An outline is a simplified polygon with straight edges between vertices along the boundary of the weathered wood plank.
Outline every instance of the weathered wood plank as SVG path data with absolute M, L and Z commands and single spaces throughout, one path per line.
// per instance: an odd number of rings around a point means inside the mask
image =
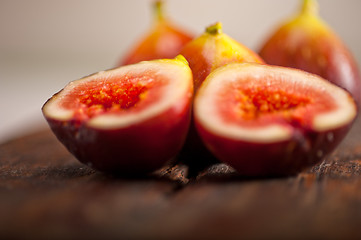
M 169 169 L 165 168 L 148 177 L 130 179 L 108 176 L 92 170 L 81 164 L 63 148 L 48 130 L 18 139 L 0 146 L 0 238 L 9 237 L 23 239 L 61 239 L 68 238 L 92 239 L 101 238 L 140 239 L 249 239 L 293 239 L 297 238 L 326 239 L 361 239 L 361 140 L 361 123 L 359 119 L 347 139 L 334 153 L 317 166 L 296 176 L 285 178 L 245 178 L 238 175 L 225 165 L 214 166 L 201 174 L 195 179 L 190 180 L 185 177 L 187 170 L 185 166 L 176 166 Z

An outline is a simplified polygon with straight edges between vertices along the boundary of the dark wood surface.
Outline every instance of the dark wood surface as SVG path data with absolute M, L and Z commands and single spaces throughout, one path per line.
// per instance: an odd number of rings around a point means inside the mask
M 50 131 L 46 130 L 14 140 L 0 146 L 0 238 L 23 239 L 361 239 L 361 121 L 358 120 L 348 136 L 335 152 L 318 165 L 296 176 L 279 178 L 245 178 L 236 174 L 226 165 L 215 166 L 202 173 L 195 179 L 186 179 L 187 167 L 177 166 L 171 169 L 164 168 L 152 176 L 141 178 L 123 178 L 110 176 L 94 171 L 78 162 L 55 138 Z

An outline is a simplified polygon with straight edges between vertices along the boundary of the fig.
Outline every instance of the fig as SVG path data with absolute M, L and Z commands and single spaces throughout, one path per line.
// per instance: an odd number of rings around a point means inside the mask
M 194 121 L 199 134 L 207 147 L 219 160 L 231 166 L 242 175 L 257 177 L 280 176 L 293 175 L 319 162 L 340 143 L 351 127 L 357 114 L 356 104 L 350 94 L 343 89 L 316 75 L 300 70 L 284 67 L 250 63 L 232 63 L 215 70 L 209 75 L 200 88 L 195 97 L 193 108 Z
M 196 92 L 210 72 L 223 65 L 233 62 L 250 62 L 263 63 L 263 60 L 254 52 L 235 40 L 223 33 L 221 21 L 207 27 L 204 33 L 184 46 L 180 53 L 186 58 L 193 73 L 194 89 Z M 218 161 L 207 149 L 199 137 L 192 120 L 189 132 L 184 146 L 179 156 L 181 162 L 182 162 L 189 166 L 189 173 L 190 177 L 195 176 L 201 171 L 213 164 L 218 163 Z
M 169 59 L 146 61 L 100 72 L 69 83 L 64 89 L 57 93 L 44 104 L 42 111 L 51 129 L 60 141 L 79 161 L 103 172 L 128 175 L 147 174 L 161 167 L 179 152 L 184 142 L 189 127 L 193 90 L 192 73 L 186 61 L 181 55 L 173 59 Z
M 194 88 L 196 92 L 201 84 L 211 71 L 228 63 L 235 62 L 250 62 L 263 63 L 263 60 L 254 52 L 245 46 L 223 33 L 221 21 L 209 26 L 202 35 L 194 39 L 185 45 L 180 54 L 181 54 L 186 58 L 193 73 Z
M 154 16 L 155 20 L 151 29 L 125 56 L 124 58 L 120 60 L 117 66 L 120 66 L 139 62 L 140 61 L 168 58 L 173 58 L 177 56 L 184 45 L 194 38 L 192 34 L 181 28 L 170 20 L 169 18 L 165 16 L 163 8 L 164 8 L 164 1 L 154 1 L 153 5 L 154 11 Z
M 317 0 L 303 0 L 302 8 L 299 14 L 281 25 L 265 42 L 259 53 L 262 58 L 269 64 L 295 68 L 301 69 L 318 75 L 343 88 L 350 92 L 358 105 L 360 107 L 361 93 L 361 79 L 359 70 L 355 59 L 342 41 L 326 22 L 322 20 L 318 13 Z

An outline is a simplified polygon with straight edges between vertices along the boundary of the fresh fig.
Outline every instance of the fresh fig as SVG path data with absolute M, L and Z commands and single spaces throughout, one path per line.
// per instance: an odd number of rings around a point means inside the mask
M 266 41 L 260 51 L 260 55 L 268 64 L 297 68 L 316 74 L 349 91 L 359 106 L 361 98 L 361 79 L 359 70 L 356 62 L 351 53 L 342 41 L 330 27 L 319 17 L 317 4 L 316 0 L 303 0 L 303 4 L 301 12 L 290 20 L 282 24 Z
M 210 72 L 219 67 L 232 62 L 250 62 L 263 63 L 263 60 L 254 52 L 222 32 L 222 22 L 218 22 L 207 27 L 204 33 L 184 46 L 180 53 L 186 58 L 193 73 L 194 88 L 196 92 Z M 210 152 L 206 149 L 198 135 L 192 120 L 189 133 L 187 137 L 186 142 L 179 156 L 182 162 L 189 166 L 189 174 L 191 177 L 196 175 L 201 171 L 211 165 L 218 162 Z
M 186 31 L 173 23 L 169 18 L 165 16 L 163 8 L 165 7 L 163 1 L 154 1 L 153 5 L 154 11 L 154 16 L 155 20 L 152 29 L 127 53 L 125 57 L 121 59 L 117 66 L 120 66 L 139 62 L 140 61 L 159 59 L 168 58 L 173 58 L 177 56 L 184 45 L 194 38 L 193 37 L 192 34 Z
M 195 92 L 199 88 L 201 84 L 211 71 L 228 63 L 235 62 L 250 62 L 263 63 L 263 60 L 254 52 L 245 46 L 223 33 L 221 21 L 207 27 L 204 33 L 184 46 L 180 53 L 186 58 L 193 73 L 194 88 Z
M 195 123 L 198 131 L 205 144 L 216 157 L 231 166 L 241 174 L 249 176 L 268 176 L 293 175 L 319 162 L 337 146 L 344 137 L 352 125 L 357 114 L 356 104 L 350 94 L 343 89 L 318 76 L 299 70 L 289 68 L 250 63 L 233 63 L 217 69 L 209 75 L 196 94 L 193 106 Z
M 146 61 L 109 70 L 100 72 L 72 82 L 46 102 L 42 109 L 44 115 L 55 135 L 78 160 L 100 171 L 124 174 L 145 174 L 159 168 L 178 153 L 184 142 L 189 126 L 193 90 L 192 73 L 184 58 L 180 56 L 175 59 Z

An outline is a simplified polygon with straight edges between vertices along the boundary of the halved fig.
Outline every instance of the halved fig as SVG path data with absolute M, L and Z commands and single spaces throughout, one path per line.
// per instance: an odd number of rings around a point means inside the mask
M 319 162 L 337 146 L 349 130 L 357 114 L 356 106 L 352 97 L 344 90 L 318 76 L 299 70 L 287 68 L 248 63 L 231 63 L 212 72 L 202 85 L 195 97 L 194 106 L 194 116 L 197 129 L 202 139 L 211 152 L 220 160 L 230 165 L 243 175 L 257 176 L 292 175 Z
M 175 59 L 146 61 L 135 64 L 100 72 L 70 83 L 46 102 L 42 109 L 44 115 L 55 135 L 78 160 L 96 169 L 107 172 L 126 174 L 141 174 L 148 173 L 159 168 L 178 153 L 182 146 L 189 127 L 193 88 L 192 73 L 184 58 L 180 56 Z

